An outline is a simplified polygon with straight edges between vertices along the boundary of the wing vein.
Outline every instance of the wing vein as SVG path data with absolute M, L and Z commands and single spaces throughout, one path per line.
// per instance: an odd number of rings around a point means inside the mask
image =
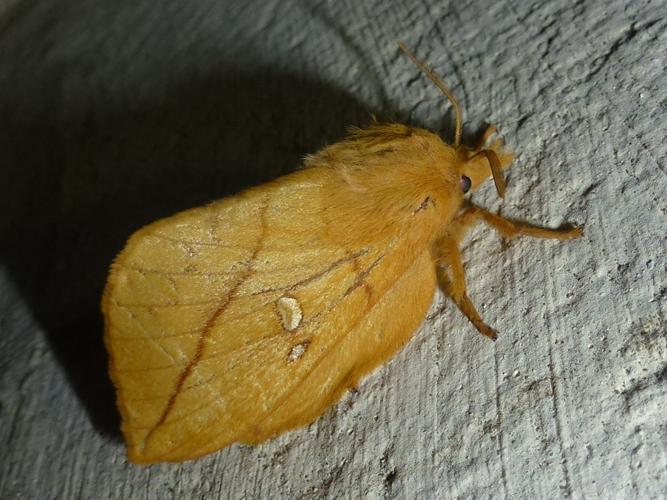
M 282 336 L 282 332 L 276 334 L 268 335 L 260 338 L 248 344 L 201 359 L 200 361 L 204 361 L 214 359 L 224 355 L 233 353 L 243 349 L 253 350 L 256 345 L 270 340 L 274 338 Z M 355 289 L 364 284 L 356 280 L 344 293 L 341 298 L 332 304 L 324 311 L 314 316 L 302 325 L 302 329 L 313 323 L 322 316 L 325 315 L 334 309 Z M 183 420 L 211 405 L 208 403 L 202 405 L 187 413 L 169 421 L 170 425 Z M 187 387 L 181 391 L 185 392 L 202 386 L 208 384 L 221 377 L 221 373 L 216 373 L 215 375 L 197 384 Z M 365 277 L 375 268 L 386 254 L 382 254 L 365 269 L 359 272 Z M 164 395 L 153 398 L 142 398 L 134 401 L 144 401 L 164 398 Z M 167 368 L 165 367 L 160 367 L 155 369 Z
M 163 424 L 173 408 L 183 385 L 202 358 L 205 344 L 217 319 L 221 316 L 235 297 L 236 293 L 242 285 L 253 274 L 253 264 L 256 259 L 266 237 L 267 229 L 266 213 L 269 206 L 269 199 L 267 196 L 263 201 L 259 216 L 261 228 L 259 236 L 248 262 L 246 271 L 231 289 L 225 298 L 209 319 L 202 330 L 196 349 L 195 354 L 180 375 L 175 388 L 167 403 L 163 412 L 154 427 L 150 430 L 145 439 L 144 444 L 145 449 L 156 430 Z
M 151 237 L 163 240 L 182 245 L 187 246 L 206 246 L 220 248 L 232 248 L 237 249 L 240 247 L 237 245 L 225 245 L 215 242 L 207 242 L 182 240 L 182 239 L 171 237 L 158 233 L 149 233 L 144 236 Z
M 295 283 L 287 285 L 264 289 L 247 294 L 242 295 L 238 294 L 233 297 L 235 299 L 266 294 L 276 292 L 292 290 L 301 286 L 309 284 L 321 278 L 340 266 L 348 262 L 356 262 L 356 259 L 368 253 L 369 249 L 365 249 L 349 255 L 334 262 L 322 270 Z M 208 300 L 206 301 L 195 301 L 187 303 L 181 302 L 149 303 L 117 303 L 118 306 L 128 308 L 142 308 L 161 307 L 166 308 L 170 307 L 208 305 L 219 302 L 219 300 Z M 244 275 L 241 279 L 242 282 L 247 280 L 249 276 Z
M 146 268 L 135 265 L 131 265 L 120 263 L 116 263 L 114 266 L 142 274 L 155 274 L 163 276 L 198 276 L 205 277 L 228 276 L 233 276 L 239 272 L 237 271 L 190 271 L 186 270 L 180 271 L 160 270 L 162 269 Z M 271 269 L 272 272 L 283 272 L 287 271 L 292 272 L 299 268 L 292 266 L 288 268 L 283 268 Z M 343 262 L 337 262 L 333 264 L 339 264 L 352 259 L 345 257 L 347 258 L 339 259 Z M 302 266 L 301 269 L 309 270 L 308 266 Z M 359 252 L 356 256 L 362 256 L 364 252 Z
M 392 290 L 401 279 L 414 265 L 417 260 L 423 254 L 418 254 L 404 270 L 400 275 L 382 294 L 378 296 L 376 302 L 368 309 L 371 310 L 379 304 L 384 296 Z M 280 398 L 259 422 L 259 424 L 268 418 L 284 404 L 288 397 L 289 389 L 285 389 L 283 397 Z M 307 372 L 300 377 L 299 382 L 305 379 L 315 370 L 328 354 L 329 349 L 319 358 Z M 347 336 L 363 318 L 363 316 L 351 325 L 349 329 L 338 338 L 332 348 L 344 340 Z M 213 434 L 208 440 L 209 442 L 213 441 L 227 429 Z M 167 453 L 172 453 L 186 445 L 184 444 L 170 449 Z M 194 456 L 199 451 L 205 448 L 205 445 L 193 451 Z M 361 287 L 364 283 L 359 283 L 355 288 Z M 383 254 L 380 258 L 382 258 L 387 254 Z

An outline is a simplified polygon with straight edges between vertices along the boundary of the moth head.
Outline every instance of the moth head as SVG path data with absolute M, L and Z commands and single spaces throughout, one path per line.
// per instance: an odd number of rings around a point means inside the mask
M 403 44 L 399 43 L 399 47 L 413 62 L 435 85 L 450 102 L 454 111 L 455 121 L 455 128 L 453 146 L 456 151 L 458 159 L 459 180 L 459 186 L 463 194 L 476 189 L 487 177 L 492 176 L 499 196 L 504 197 L 506 186 L 502 171 L 511 161 L 514 155 L 505 151 L 501 151 L 502 142 L 496 141 L 488 148 L 482 149 L 483 144 L 474 150 L 461 146 L 462 126 L 462 120 L 460 107 L 458 102 L 451 91 L 444 83 L 424 62 L 420 60 Z M 495 131 L 495 127 L 489 127 L 490 135 Z M 486 133 L 483 138 L 483 143 L 488 138 Z

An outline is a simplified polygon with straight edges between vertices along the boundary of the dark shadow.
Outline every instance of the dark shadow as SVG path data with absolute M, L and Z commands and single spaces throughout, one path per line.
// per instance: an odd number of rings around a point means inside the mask
M 321 83 L 265 71 L 250 75 L 231 75 L 217 69 L 211 78 L 168 84 L 166 94 L 127 104 L 101 96 L 68 103 L 49 97 L 49 81 L 40 82 L 45 96 L 35 99 L 35 109 L 14 106 L 9 97 L 0 97 L 0 109 L 3 113 L 2 176 L 0 195 L 4 209 L 0 221 L 0 257 L 47 336 L 50 344 L 97 430 L 118 438 L 119 420 L 107 368 L 99 303 L 109 264 L 132 232 L 151 221 L 266 181 L 297 168 L 302 156 L 343 137 L 347 125 L 369 124 L 371 111 L 344 93 Z

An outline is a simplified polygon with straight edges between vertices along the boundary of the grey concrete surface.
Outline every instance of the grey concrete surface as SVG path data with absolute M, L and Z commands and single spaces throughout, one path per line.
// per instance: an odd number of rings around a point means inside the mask
M 667 9 L 661 1 L 450 2 L 312 1 L 105 2 L 86 0 L 11 0 L 0 5 L 0 498 L 658 498 L 667 497 L 667 185 L 666 98 Z M 481 338 L 453 306 L 438 296 L 424 324 L 407 347 L 315 423 L 257 447 L 234 446 L 192 463 L 138 467 L 126 462 L 106 366 L 98 304 L 108 264 L 132 231 L 157 218 L 228 194 L 297 168 L 300 157 L 344 135 L 344 126 L 367 124 L 371 113 L 452 134 L 451 118 L 437 92 L 395 48 L 401 39 L 442 74 L 462 102 L 468 141 L 488 122 L 496 123 L 518 156 L 508 175 L 509 193 L 501 204 L 490 186 L 473 196 L 476 202 L 513 217 L 556 226 L 568 220 L 586 225 L 584 238 L 565 244 L 520 239 L 507 246 L 485 226 L 473 231 L 465 250 L 471 294 L 487 321 L 502 333 L 496 344 Z

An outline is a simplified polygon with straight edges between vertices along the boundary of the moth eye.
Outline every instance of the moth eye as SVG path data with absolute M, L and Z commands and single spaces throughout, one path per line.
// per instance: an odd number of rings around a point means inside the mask
M 461 188 L 463 192 L 463 193 L 467 193 L 470 190 L 471 186 L 471 179 L 464 175 L 461 177 L 460 184 Z

